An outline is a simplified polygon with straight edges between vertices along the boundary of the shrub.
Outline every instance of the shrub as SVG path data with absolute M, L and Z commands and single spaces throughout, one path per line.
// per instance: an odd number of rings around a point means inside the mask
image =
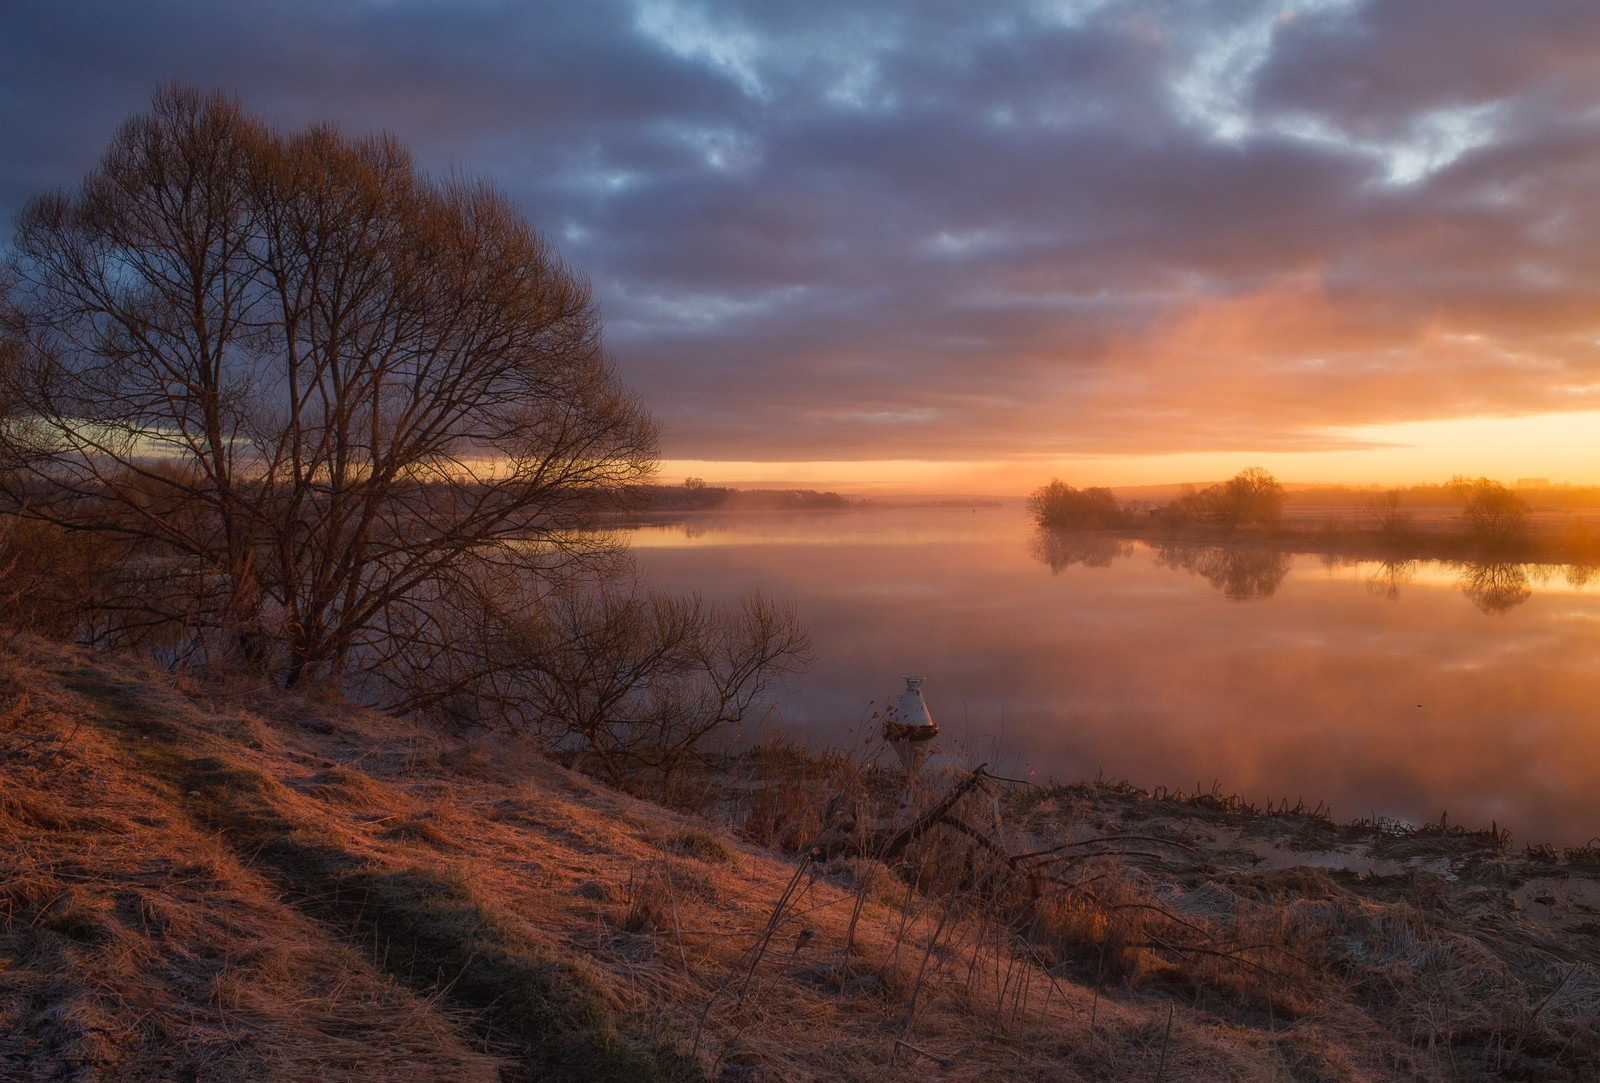
M 1095 529 L 1115 527 L 1122 524 L 1125 517 L 1111 489 L 1096 487 L 1079 490 L 1057 479 L 1052 479 L 1050 483 L 1035 491 L 1028 499 L 1028 507 L 1036 523 L 1045 529 Z
M 1467 535 L 1477 544 L 1487 549 L 1504 549 L 1513 547 L 1526 540 L 1530 509 L 1527 503 L 1501 483 L 1484 477 L 1470 479 L 1457 475 L 1447 483 L 1446 489 L 1462 506 Z

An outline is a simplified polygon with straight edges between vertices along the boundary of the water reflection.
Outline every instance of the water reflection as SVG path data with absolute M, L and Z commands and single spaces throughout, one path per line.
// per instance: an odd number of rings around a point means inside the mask
M 1366 578 L 1366 589 L 1370 594 L 1392 602 L 1399 601 L 1401 587 L 1411 582 L 1415 576 L 1419 562 L 1415 560 L 1400 560 L 1386 559 L 1377 562 Z
M 1053 574 L 1057 574 L 1074 564 L 1096 569 L 1108 567 L 1118 558 L 1130 556 L 1133 550 L 1132 544 L 1112 536 L 1087 532 L 1040 530 L 1033 535 L 1030 547 L 1033 556 L 1048 566 Z
M 1064 780 L 1103 773 L 1147 786 L 1220 785 L 1258 802 L 1270 797 L 1328 802 L 1340 818 L 1381 816 L 1437 821 L 1441 810 L 1468 826 L 1510 825 L 1520 841 L 1580 845 L 1600 826 L 1599 760 L 1600 591 L 1572 589 L 1584 575 L 1556 565 L 1470 567 L 1423 560 L 1337 559 L 1218 547 L 1157 548 L 1137 541 L 1106 563 L 1106 547 L 1046 546 L 1021 507 L 992 512 L 896 511 L 831 518 L 708 519 L 710 536 L 691 539 L 683 529 L 643 532 L 634 554 L 656 587 L 701 590 L 710 601 L 755 590 L 796 600 L 819 657 L 809 675 L 781 696 L 778 716 L 792 738 L 820 746 L 863 747 L 870 707 L 906 673 L 925 674 L 930 708 L 958 755 Z M 1523 598 L 1491 620 L 1463 600 Z M 1243 606 L 1227 598 L 1269 596 L 1270 602 Z
M 1463 565 L 1458 583 L 1462 591 L 1475 606 L 1486 614 L 1504 613 L 1526 602 L 1532 595 L 1528 565 L 1518 563 L 1490 562 Z
M 1325 551 L 1317 554 L 1317 560 L 1325 569 L 1331 572 L 1358 562 L 1354 558 L 1331 551 Z
M 1600 565 L 1585 563 L 1577 563 L 1564 566 L 1563 573 L 1565 581 L 1575 589 L 1581 589 L 1588 584 L 1598 570 L 1600 572 Z
M 1182 569 L 1201 576 L 1230 599 L 1241 600 L 1270 597 L 1276 592 L 1290 570 L 1291 562 L 1288 553 L 1277 550 L 1229 546 L 1199 546 L 1164 544 L 1156 550 L 1156 561 L 1159 566 Z
M 1231 600 L 1267 599 L 1277 592 L 1293 565 L 1289 552 L 1252 546 L 1206 545 L 1168 541 L 1154 547 L 1155 565 L 1198 575 Z M 1449 565 L 1457 571 L 1457 587 L 1480 611 L 1491 615 L 1505 613 L 1525 603 L 1533 594 L 1533 581 L 1548 582 L 1552 568 L 1524 563 L 1498 562 L 1460 562 Z M 1094 532 L 1036 530 L 1029 540 L 1029 553 L 1056 574 L 1074 565 L 1103 569 L 1137 551 L 1134 543 Z M 1374 562 L 1330 551 L 1313 554 L 1318 563 L 1331 574 L 1348 567 L 1371 567 L 1364 580 L 1368 593 L 1394 603 L 1400 599 L 1402 587 L 1413 581 L 1423 560 L 1387 558 Z M 1597 565 L 1563 565 L 1563 579 L 1576 590 L 1586 585 L 1597 571 Z

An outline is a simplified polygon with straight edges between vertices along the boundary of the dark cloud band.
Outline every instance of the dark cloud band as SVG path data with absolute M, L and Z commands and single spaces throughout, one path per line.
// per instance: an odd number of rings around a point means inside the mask
M 349 130 L 392 129 L 432 168 L 489 176 L 594 280 L 621 368 L 661 419 L 668 455 L 683 458 L 971 458 L 1216 449 L 1248 437 L 1258 447 L 1321 447 L 1329 425 L 1600 407 L 1600 211 L 1600 24 L 1580 1 L 1515 6 L 1487 0 L 1188 4 L 1014 1 L 1006 4 L 462 3 L 111 4 L 16 4 L 0 37 L 0 206 L 9 216 L 36 189 L 73 183 L 162 78 L 223 87 L 287 126 L 329 118 Z

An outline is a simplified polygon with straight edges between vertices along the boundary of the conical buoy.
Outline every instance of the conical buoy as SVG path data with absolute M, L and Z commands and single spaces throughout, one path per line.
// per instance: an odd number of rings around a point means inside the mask
M 903 764 L 909 768 L 917 766 L 926 759 L 931 749 L 929 742 L 940 732 L 932 718 L 919 687 L 924 679 L 919 676 L 905 676 L 906 686 L 884 720 L 884 739 L 893 748 Z

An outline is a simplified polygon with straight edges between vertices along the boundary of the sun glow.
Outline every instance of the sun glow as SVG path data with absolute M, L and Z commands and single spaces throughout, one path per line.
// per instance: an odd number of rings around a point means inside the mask
M 695 475 L 713 484 L 745 488 L 810 488 L 862 495 L 897 493 L 953 493 L 1016 496 L 1030 491 L 1054 475 L 1080 485 L 1144 485 L 1221 479 L 1254 464 L 1289 482 L 1401 485 L 1442 481 L 1455 474 L 1492 477 L 1508 482 L 1521 477 L 1547 477 L 1557 482 L 1600 485 L 1600 410 L 1506 418 L 1481 417 L 1336 428 L 1325 433 L 1337 449 L 1296 451 L 1240 450 L 1124 456 L 1074 456 L 962 461 L 888 460 L 779 462 L 691 460 L 665 460 L 660 475 L 666 481 Z

